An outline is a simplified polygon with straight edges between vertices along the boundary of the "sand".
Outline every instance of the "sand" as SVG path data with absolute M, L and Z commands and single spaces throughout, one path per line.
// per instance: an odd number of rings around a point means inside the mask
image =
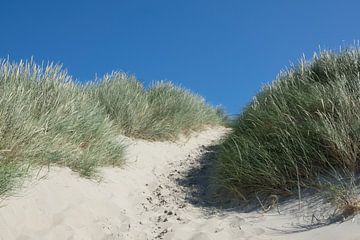
M 150 142 L 122 137 L 118 140 L 128 143 L 127 164 L 122 168 L 102 168 L 99 175 L 103 178 L 100 181 L 82 178 L 67 168 L 52 167 L 49 171 L 43 171 L 35 178 L 27 182 L 26 186 L 14 195 L 2 200 L 0 204 L 0 240 L 51 239 L 95 240 L 126 239 L 142 240 L 163 239 L 186 240 L 265 239 L 360 239 L 360 221 L 357 216 L 343 223 L 335 223 L 317 227 L 316 223 L 320 221 L 325 212 L 320 207 L 328 207 L 315 199 L 310 198 L 302 202 L 300 208 L 297 199 L 282 204 L 277 208 L 265 213 L 260 210 L 245 212 L 240 208 L 222 210 L 208 199 L 209 180 L 206 176 L 207 170 L 206 161 L 211 154 L 209 146 L 214 145 L 228 131 L 223 128 L 214 128 L 198 133 L 194 133 L 188 138 L 183 138 L 176 142 Z M 318 220 L 314 220 L 314 215 Z

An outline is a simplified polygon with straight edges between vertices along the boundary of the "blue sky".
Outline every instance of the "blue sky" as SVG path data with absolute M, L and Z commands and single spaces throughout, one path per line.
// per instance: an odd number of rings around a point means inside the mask
M 228 113 L 239 113 L 259 90 L 263 84 L 272 81 L 280 71 L 294 62 L 304 53 L 308 58 L 320 47 L 338 50 L 340 45 L 348 45 L 360 39 L 359 15 L 360 1 L 306 0 L 275 0 L 269 1 L 243 0 L 117 0 L 56 1 L 44 0 L 0 0 L 0 58 L 8 57 L 12 60 L 27 59 L 33 56 L 36 62 L 51 61 L 62 63 L 72 76 L 80 81 L 88 81 L 114 70 L 121 70 L 135 75 L 147 85 L 155 80 L 170 80 L 204 96 L 210 103 L 223 105 Z

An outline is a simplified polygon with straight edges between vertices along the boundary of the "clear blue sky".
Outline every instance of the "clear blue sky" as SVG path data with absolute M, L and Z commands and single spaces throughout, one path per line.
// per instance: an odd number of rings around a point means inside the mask
M 340 45 L 349 45 L 360 38 L 360 24 L 359 17 L 360 1 L 306 0 L 274 0 L 270 1 L 242 0 L 108 0 L 53 0 L 0 0 L 0 58 L 8 57 L 12 60 L 29 59 L 32 55 L 37 62 L 53 61 L 62 63 L 72 76 L 80 81 L 88 81 L 116 69 L 134 74 L 146 84 L 156 80 L 170 80 L 202 95 L 212 104 L 222 104 L 229 113 L 238 113 L 251 99 L 264 83 L 271 82 L 282 69 L 298 59 L 304 53 L 308 58 L 321 47 L 325 48 L 338 49 Z

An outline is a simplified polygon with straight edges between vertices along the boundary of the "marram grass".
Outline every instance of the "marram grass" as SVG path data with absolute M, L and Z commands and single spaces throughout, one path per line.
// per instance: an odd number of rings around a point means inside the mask
M 279 195 L 296 194 L 303 189 L 316 189 L 320 190 L 328 184 L 354 178 L 359 172 L 360 168 L 360 50 L 356 48 L 350 48 L 336 53 L 329 51 L 323 51 L 310 61 L 302 59 L 299 64 L 281 73 L 275 81 L 263 89 L 233 123 L 233 131 L 221 145 L 215 165 L 217 182 L 223 188 L 242 199 L 246 199 L 260 195 Z
M 68 74 L 58 66 L 51 64 L 45 67 L 39 66 L 31 62 L 14 64 L 4 60 L 0 64 L 0 194 L 10 189 L 14 181 L 25 172 L 24 167 L 40 165 L 56 164 L 69 167 L 82 175 L 91 176 L 98 166 L 109 165 L 120 165 L 123 160 L 123 146 L 115 142 L 116 133 L 113 128 L 111 122 L 100 105 L 89 97 L 82 89 L 74 84 Z
M 21 182 L 31 169 L 45 165 L 55 164 L 68 167 L 84 176 L 92 177 L 99 166 L 120 166 L 124 160 L 124 147 L 117 139 L 118 134 L 124 134 L 128 136 L 157 140 L 174 138 L 180 133 L 192 130 L 198 130 L 207 125 L 219 124 L 222 120 L 222 116 L 212 107 L 206 104 L 203 99 L 185 90 L 166 83 L 158 83 L 147 91 L 142 84 L 134 78 L 122 73 L 107 74 L 102 80 L 85 86 L 76 84 L 68 74 L 57 65 L 51 64 L 40 66 L 32 62 L 11 63 L 7 60 L 0 60 L 0 196 L 7 193 Z
M 220 110 L 208 105 L 203 98 L 183 88 L 176 86 L 169 82 L 157 81 L 147 89 L 137 80 L 133 77 L 120 72 L 116 72 L 107 75 L 101 80 L 88 85 L 88 90 L 100 103 L 105 108 L 106 112 L 120 132 L 127 136 L 141 138 L 151 140 L 173 140 L 181 133 L 185 133 L 194 130 L 199 130 L 206 126 L 217 125 L 222 123 L 224 117 Z

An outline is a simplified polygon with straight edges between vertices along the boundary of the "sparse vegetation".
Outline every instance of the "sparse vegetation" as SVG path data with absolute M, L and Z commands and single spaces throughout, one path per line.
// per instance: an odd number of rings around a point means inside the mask
M 104 77 L 103 81 L 84 86 L 76 84 L 68 74 L 57 65 L 51 64 L 40 66 L 30 62 L 11 63 L 7 60 L 1 60 L 0 65 L 0 195 L 4 194 L 16 186 L 23 177 L 27 175 L 29 169 L 40 166 L 54 164 L 69 167 L 84 176 L 93 176 L 98 166 L 113 165 L 117 166 L 123 164 L 123 146 L 115 139 L 120 132 L 129 136 L 156 140 L 174 138 L 177 134 L 191 130 L 197 130 L 208 124 L 217 124 L 221 122 L 221 116 L 210 106 L 206 105 L 203 99 L 187 91 L 167 83 L 157 83 L 149 90 L 145 90 L 141 83 L 134 78 L 121 73 L 115 73 Z
M 293 66 L 279 75 L 276 81 L 265 87 L 233 123 L 233 131 L 219 148 L 219 152 L 215 167 L 217 180 L 222 188 L 242 199 L 248 199 L 256 196 L 283 195 L 298 194 L 300 189 L 316 189 L 328 191 L 329 187 L 337 184 L 338 176 L 347 176 L 348 182 L 353 182 L 359 172 L 360 140 L 360 50 L 356 48 L 350 48 L 337 53 L 325 50 L 314 56 L 311 62 L 302 59 L 297 66 Z M 345 210 L 347 206 L 354 205 L 359 209 L 358 200 L 351 199 L 350 204 L 341 204 Z M 319 179 L 328 178 L 328 189 Z

